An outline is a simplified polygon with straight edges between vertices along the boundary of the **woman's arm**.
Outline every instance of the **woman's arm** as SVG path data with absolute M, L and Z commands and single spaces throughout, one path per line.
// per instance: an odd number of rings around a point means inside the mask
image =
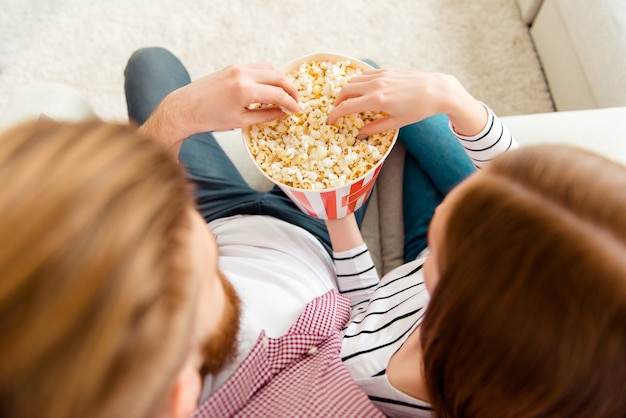
M 353 213 L 342 219 L 325 221 L 329 234 L 334 253 L 333 258 L 337 276 L 337 284 L 340 292 L 350 297 L 352 306 L 368 301 L 379 281 L 379 277 L 370 254 L 364 242 Z
M 349 250 L 361 246 L 364 242 L 356 221 L 354 214 L 351 214 L 346 217 L 340 219 L 330 220 L 324 220 L 330 237 L 333 251 L 338 252 Z
M 328 123 L 332 124 L 342 116 L 367 110 L 385 112 L 386 117 L 366 125 L 360 129 L 359 134 L 367 135 L 399 128 L 437 114 L 446 114 L 450 120 L 451 128 L 469 156 L 477 167 L 482 167 L 498 155 L 511 149 L 519 148 L 518 144 L 507 129 L 490 109 L 471 95 L 454 76 L 443 74 L 390 69 L 369 70 L 358 76 L 351 78 L 349 83 L 343 87 L 335 102 L 335 107 L 329 114 Z
M 348 84 L 343 87 L 336 100 L 334 109 L 329 114 L 328 123 L 332 124 L 342 116 L 367 110 L 384 112 L 387 117 L 371 123 L 361 128 L 360 133 L 367 135 L 399 128 L 437 114 L 445 113 L 449 118 L 456 132 L 468 136 L 474 135 L 483 129 L 487 123 L 488 115 L 483 105 L 470 94 L 455 77 L 447 74 L 420 72 L 394 69 L 367 70 L 362 75 L 351 78 Z
M 460 142 L 465 151 L 476 167 L 480 168 L 485 166 L 492 160 L 502 153 L 519 148 L 519 145 L 508 129 L 494 113 L 491 109 L 483 105 L 487 112 L 488 118 L 486 125 L 482 130 L 473 135 L 464 135 L 451 128 L 454 134 Z

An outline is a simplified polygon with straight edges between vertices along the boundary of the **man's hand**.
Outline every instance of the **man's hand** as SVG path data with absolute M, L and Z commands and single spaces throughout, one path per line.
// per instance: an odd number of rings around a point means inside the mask
M 193 134 L 210 131 L 217 131 L 243 127 L 276 119 L 285 118 L 286 114 L 280 108 L 293 112 L 299 111 L 297 89 L 285 75 L 271 64 L 260 63 L 247 65 L 231 65 L 222 70 L 199 79 L 186 86 L 174 91 L 164 98 L 140 130 L 168 146 L 176 156 L 183 140 Z

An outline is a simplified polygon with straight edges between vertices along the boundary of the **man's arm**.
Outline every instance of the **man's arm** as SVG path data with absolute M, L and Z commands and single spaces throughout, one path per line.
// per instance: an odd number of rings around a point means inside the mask
M 191 135 L 203 132 L 225 130 L 242 127 L 286 117 L 281 108 L 294 112 L 299 110 L 297 90 L 291 81 L 281 72 L 270 64 L 252 64 L 239 66 L 231 65 L 222 70 L 204 77 L 174 91 L 164 98 L 144 124 L 140 127 L 140 131 L 163 144 L 177 156 L 183 140 Z M 258 103 L 276 105 L 251 108 L 250 105 Z
M 184 135 L 184 127 L 188 125 L 177 113 L 184 104 L 178 104 L 180 94 L 179 90 L 175 90 L 163 99 L 143 125 L 139 129 L 140 132 L 166 146 L 167 149 L 171 151 L 174 156 L 178 156 L 182 142 L 188 135 Z

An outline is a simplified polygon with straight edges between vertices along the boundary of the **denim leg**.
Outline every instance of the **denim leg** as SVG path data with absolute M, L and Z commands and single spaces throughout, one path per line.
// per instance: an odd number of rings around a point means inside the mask
M 196 186 L 196 198 L 199 211 L 207 222 L 217 219 L 240 214 L 251 214 L 272 216 L 301 227 L 315 235 L 328 251 L 332 254 L 329 236 L 323 221 L 313 218 L 299 210 L 291 200 L 277 187 L 267 192 L 259 192 L 248 185 L 210 132 L 193 135 L 184 141 L 179 154 L 180 161 L 185 165 L 190 179 Z M 180 61 L 168 51 L 162 48 L 145 48 L 137 51 L 130 58 L 125 71 L 125 87 L 129 117 L 140 125 L 144 122 L 164 97 L 172 91 L 187 84 L 191 81 L 188 73 Z M 365 208 L 361 208 L 356 218 L 361 222 Z
M 451 133 L 448 125 L 449 121 L 446 115 L 436 115 L 417 123 L 401 128 L 399 136 L 407 151 L 404 169 L 403 194 L 403 208 L 405 241 L 404 246 L 404 258 L 406 262 L 412 260 L 423 250 L 427 247 L 427 232 L 434 210 L 452 188 L 476 170 L 474 166 L 455 136 Z
M 435 209 L 441 202 L 444 196 L 437 188 L 428 175 L 421 166 L 417 160 L 410 154 L 406 153 L 404 166 L 403 195 L 404 252 L 404 261 L 407 262 L 415 259 L 419 253 L 427 247 L 427 233 L 431 218 Z
M 191 82 L 189 74 L 178 58 L 165 49 L 158 47 L 140 49 L 133 53 L 128 62 L 124 72 L 125 78 L 125 91 L 129 118 L 140 125 L 144 123 L 161 100 L 171 92 Z

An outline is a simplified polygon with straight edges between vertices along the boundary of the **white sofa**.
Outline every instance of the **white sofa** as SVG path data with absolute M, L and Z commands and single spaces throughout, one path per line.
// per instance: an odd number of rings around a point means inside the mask
M 587 148 L 616 160 L 626 165 L 626 107 L 609 108 L 502 117 L 518 141 L 524 146 L 540 143 L 565 143 Z M 388 158 L 380 174 L 365 217 L 362 231 L 380 273 L 384 273 L 402 263 L 403 235 L 401 205 L 401 190 L 404 149 L 399 143 Z M 55 84 L 42 83 L 17 87 L 12 94 L 4 114 L 0 115 L 0 129 L 30 118 L 45 116 L 59 120 L 74 121 L 96 116 L 78 92 L 66 86 Z M 239 130 L 216 133 L 217 139 L 251 186 L 265 191 L 272 186 L 260 173 L 247 156 Z
M 543 67 L 556 109 L 560 111 L 621 106 L 626 106 L 626 2 L 621 0 L 517 0 L 523 20 L 530 25 L 530 34 Z

